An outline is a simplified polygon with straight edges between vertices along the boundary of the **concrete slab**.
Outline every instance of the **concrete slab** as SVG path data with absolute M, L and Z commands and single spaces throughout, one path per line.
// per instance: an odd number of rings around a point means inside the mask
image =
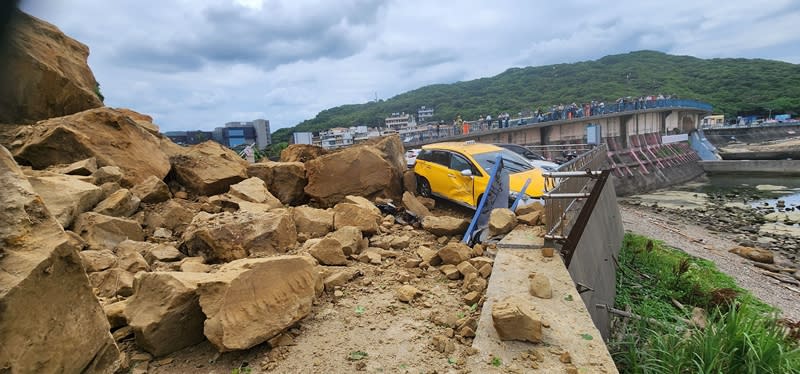
M 497 248 L 529 249 L 541 248 L 544 244 L 544 226 L 538 226 L 518 225 L 510 232 L 503 237 L 497 244 Z
M 572 362 L 580 372 L 595 373 L 618 373 L 599 332 L 595 327 L 560 257 L 544 258 L 540 250 L 500 248 L 495 259 L 494 267 L 486 293 L 486 297 L 473 346 L 479 352 L 468 359 L 467 366 L 475 372 L 528 372 L 537 369 L 543 372 L 565 372 L 566 364 L 559 360 L 561 352 L 569 352 Z M 543 329 L 543 342 L 538 344 L 513 341 L 501 341 L 493 325 L 491 313 L 493 304 L 511 295 L 516 295 L 530 302 L 549 327 Z M 530 272 L 542 273 L 550 279 L 553 295 L 552 299 L 540 299 L 528 294 Z M 537 352 L 541 360 L 530 360 L 531 352 Z M 492 365 L 492 356 L 501 359 Z

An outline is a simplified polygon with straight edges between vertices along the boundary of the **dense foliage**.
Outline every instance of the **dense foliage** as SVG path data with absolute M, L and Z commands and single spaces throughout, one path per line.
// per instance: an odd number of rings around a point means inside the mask
M 703 59 L 687 56 L 676 56 L 654 51 L 639 51 L 625 54 L 607 56 L 595 61 L 510 69 L 494 77 L 450 84 L 430 85 L 384 100 L 362 104 L 345 105 L 321 111 L 315 118 L 304 121 L 293 128 L 280 129 L 273 134 L 274 142 L 287 141 L 293 131 L 318 131 L 336 127 L 347 127 L 357 125 L 380 126 L 389 113 L 402 111 L 413 113 L 422 105 L 436 108 L 434 120 L 452 121 L 458 113 L 467 121 L 489 114 L 494 117 L 501 112 L 515 113 L 560 104 L 581 103 L 593 100 L 612 101 L 620 97 L 665 94 L 676 95 L 681 98 L 696 99 L 712 104 L 716 113 L 723 113 L 728 116 L 777 113 L 800 113 L 800 65 L 783 62 L 759 59 Z
M 800 373 L 800 347 L 797 340 L 800 333 L 799 325 L 775 320 L 772 308 L 764 304 L 736 285 L 732 278 L 718 271 L 711 262 L 695 258 L 641 236 L 627 234 L 619 255 L 616 308 L 630 310 L 636 315 L 651 319 L 643 321 L 622 318 L 615 321 L 609 346 L 620 372 L 629 373 Z M 707 324 L 704 329 L 683 322 L 691 317 L 693 306 L 709 311 Z

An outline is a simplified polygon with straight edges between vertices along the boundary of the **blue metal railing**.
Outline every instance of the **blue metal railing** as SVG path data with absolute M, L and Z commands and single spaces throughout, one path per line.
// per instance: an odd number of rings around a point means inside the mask
M 594 105 L 578 106 L 574 108 L 566 108 L 562 110 L 544 112 L 532 117 L 510 118 L 505 121 L 494 120 L 489 123 L 485 120 L 465 121 L 469 126 L 468 133 L 463 132 L 463 126 L 452 125 L 432 125 L 428 130 L 416 131 L 412 138 L 406 143 L 421 143 L 427 141 L 458 136 L 489 133 L 495 130 L 556 121 L 564 121 L 575 120 L 657 109 L 672 108 L 694 109 L 708 112 L 712 112 L 712 105 L 695 100 L 681 99 L 656 99 L 654 100 L 634 100 L 619 102 L 614 102 L 600 106 L 599 103 Z M 584 115 L 588 108 L 589 115 Z

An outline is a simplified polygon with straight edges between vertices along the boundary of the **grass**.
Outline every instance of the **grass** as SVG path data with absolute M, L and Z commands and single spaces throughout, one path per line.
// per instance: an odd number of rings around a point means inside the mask
M 775 310 L 736 285 L 732 278 L 718 271 L 711 262 L 695 258 L 644 237 L 627 234 L 619 258 L 616 307 L 620 309 L 630 309 L 634 314 L 658 320 L 658 324 L 631 320 L 617 321 L 609 347 L 620 371 L 624 373 L 800 373 L 800 347 L 796 338 L 788 337 L 785 326 L 778 323 L 775 317 Z M 693 328 L 681 322 L 690 317 L 692 307 L 701 307 L 709 312 L 708 323 L 705 329 Z M 686 306 L 680 310 L 672 300 Z

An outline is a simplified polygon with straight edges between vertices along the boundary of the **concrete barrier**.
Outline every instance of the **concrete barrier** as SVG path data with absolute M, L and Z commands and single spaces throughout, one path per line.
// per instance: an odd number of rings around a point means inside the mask
M 569 265 L 569 272 L 578 289 L 586 289 L 580 295 L 595 325 L 605 339 L 609 336 L 609 316 L 606 310 L 597 308 L 596 304 L 614 305 L 616 282 L 617 258 L 624 236 L 624 229 L 617 201 L 614 184 L 608 181 L 603 189 L 579 240 Z
M 704 171 L 709 174 L 744 174 L 767 175 L 794 176 L 800 175 L 800 160 L 721 160 L 717 161 L 703 161 L 699 162 Z

